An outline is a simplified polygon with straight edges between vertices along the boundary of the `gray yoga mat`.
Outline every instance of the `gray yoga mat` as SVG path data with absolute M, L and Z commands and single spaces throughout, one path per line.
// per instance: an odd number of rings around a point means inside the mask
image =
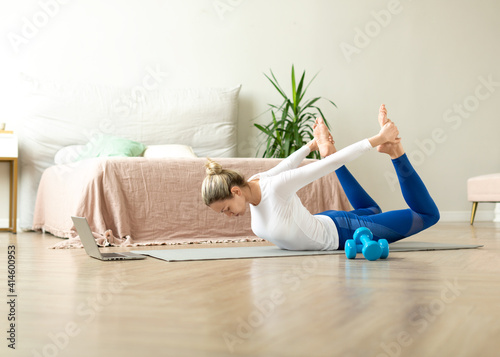
M 143 250 L 133 251 L 133 253 L 141 254 L 168 261 L 182 261 L 205 260 L 255 258 L 295 256 L 336 254 L 344 254 L 344 251 L 296 251 L 282 250 L 275 246 L 258 246 L 254 247 L 239 247 L 217 248 L 170 249 L 156 250 Z M 389 259 L 392 252 L 423 251 L 465 249 L 471 249 L 481 247 L 483 245 L 473 245 L 451 244 L 409 241 L 411 242 L 397 242 L 389 245 L 390 250 Z M 363 257 L 360 253 L 359 257 Z

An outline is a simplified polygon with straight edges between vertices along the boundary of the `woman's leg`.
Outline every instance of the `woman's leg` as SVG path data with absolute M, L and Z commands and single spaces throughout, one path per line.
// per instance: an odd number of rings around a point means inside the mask
M 401 235 L 401 238 L 393 238 L 393 241 L 407 237 L 419 232 L 437 223 L 440 217 L 439 211 L 423 182 L 409 161 L 400 140 L 398 143 L 386 143 L 376 148 L 379 152 L 388 154 L 391 158 L 393 164 L 398 178 L 403 196 L 410 209 L 390 212 L 385 215 L 377 218 L 375 223 L 385 225 L 396 231 L 395 235 Z M 379 108 L 379 113 L 378 120 L 381 127 L 391 121 L 387 117 L 387 111 L 384 104 Z
M 373 200 L 352 175 L 346 167 L 344 166 L 336 170 L 336 174 L 347 197 L 354 210 L 350 212 L 359 215 L 369 215 L 379 213 L 381 212 L 380 208 L 377 203 Z M 324 157 L 328 156 L 336 152 L 334 141 L 322 118 L 317 118 L 313 128 L 314 132 L 314 136 L 318 145 L 321 156 Z
M 409 208 L 370 215 L 366 215 L 366 209 L 377 205 L 346 169 L 341 168 L 338 174 L 339 180 L 346 181 L 344 190 L 355 210 L 351 212 L 331 211 L 320 213 L 331 217 L 338 228 L 340 241 L 339 249 L 344 249 L 345 240 L 352 239 L 354 231 L 360 227 L 367 227 L 372 231 L 375 240 L 386 239 L 391 243 L 415 234 L 437 223 L 440 217 L 439 211 L 423 182 L 409 161 L 400 142 L 395 144 L 387 143 L 376 148 L 379 152 L 388 154 L 391 158 L 398 178 L 403 196 Z M 383 104 L 379 110 L 379 115 L 378 119 L 381 127 L 390 121 L 387 117 L 387 110 Z M 362 214 L 356 214 L 359 209 Z
M 392 160 L 395 169 L 399 180 L 403 196 L 409 208 L 370 215 L 359 215 L 354 212 L 328 211 L 319 214 L 328 215 L 335 223 L 338 229 L 340 241 L 339 249 L 344 249 L 345 240 L 352 239 L 355 230 L 360 227 L 368 227 L 372 232 L 375 240 L 386 239 L 391 243 L 410 236 L 419 232 L 435 224 L 440 219 L 439 211 L 427 189 L 405 154 L 397 158 Z
M 348 199 L 354 210 L 351 212 L 360 216 L 363 215 L 368 215 L 377 214 L 382 212 L 379 206 L 357 181 L 346 167 L 343 166 L 335 171 L 341 185 Z

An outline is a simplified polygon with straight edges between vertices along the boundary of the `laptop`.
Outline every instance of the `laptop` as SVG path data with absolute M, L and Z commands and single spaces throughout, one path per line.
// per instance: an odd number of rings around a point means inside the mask
M 71 216 L 73 222 L 83 245 L 88 255 L 94 258 L 107 261 L 112 260 L 118 260 L 145 259 L 146 257 L 145 255 L 137 254 L 129 252 L 115 253 L 101 253 L 92 233 L 89 225 L 85 217 L 79 217 Z

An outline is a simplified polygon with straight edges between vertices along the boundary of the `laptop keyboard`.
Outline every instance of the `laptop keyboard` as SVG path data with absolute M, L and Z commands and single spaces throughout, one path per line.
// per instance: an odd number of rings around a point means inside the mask
M 103 256 L 108 257 L 124 257 L 124 255 L 123 254 L 115 253 L 107 253 Z

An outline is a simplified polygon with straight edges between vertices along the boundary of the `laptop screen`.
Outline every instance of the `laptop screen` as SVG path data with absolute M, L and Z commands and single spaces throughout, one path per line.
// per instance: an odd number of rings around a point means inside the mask
M 73 222 L 83 245 L 88 255 L 97 258 L 102 258 L 101 252 L 98 247 L 86 218 L 82 217 L 77 217 L 71 216 Z

